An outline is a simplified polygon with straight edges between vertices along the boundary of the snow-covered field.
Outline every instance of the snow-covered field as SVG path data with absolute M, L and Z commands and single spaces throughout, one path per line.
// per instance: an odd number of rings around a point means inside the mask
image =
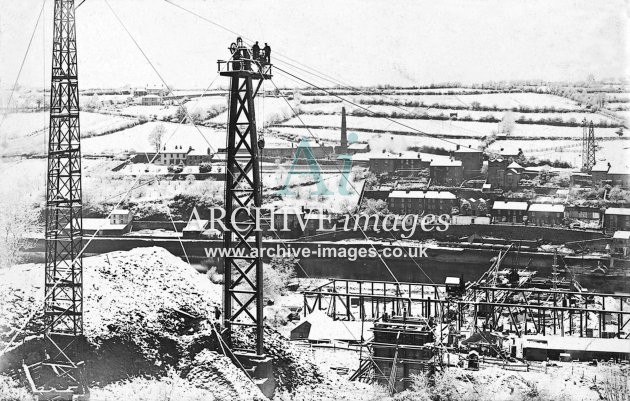
M 160 119 L 171 116 L 175 114 L 177 110 L 177 106 L 168 105 L 164 106 L 149 106 L 133 105 L 116 110 L 118 112 L 125 115 L 131 115 L 148 119 L 151 117 L 155 116 Z
M 370 146 L 372 152 L 381 152 L 384 150 L 394 152 L 400 152 L 405 151 L 410 147 L 417 147 L 426 146 L 442 148 L 449 150 L 455 150 L 457 145 L 466 146 L 471 146 L 477 148 L 482 142 L 478 139 L 458 139 L 453 141 L 429 137 L 418 134 L 404 134 L 376 133 L 357 131 L 353 131 L 350 127 L 349 132 L 356 134 L 358 142 L 367 142 Z M 287 135 L 298 138 L 305 137 L 312 141 L 317 137 L 323 141 L 338 143 L 340 136 L 340 132 L 338 128 L 321 129 L 319 128 L 312 128 L 308 130 L 302 127 L 274 127 L 273 131 L 283 135 Z
M 287 101 L 291 104 L 290 108 L 285 99 L 281 97 L 272 97 L 268 96 L 263 99 L 261 95 L 258 95 L 255 100 L 256 119 L 259 129 L 264 126 L 282 121 L 292 116 L 293 114 L 291 107 L 296 108 L 297 103 L 293 101 Z M 209 121 L 219 124 L 227 124 L 227 110 Z
M 387 131 L 401 131 L 413 133 L 418 130 L 432 134 L 455 137 L 483 138 L 498 130 L 498 123 L 491 123 L 459 121 L 424 120 L 402 119 L 390 119 L 374 117 L 361 117 L 347 116 L 347 123 L 348 129 L 373 129 Z M 577 138 L 582 136 L 582 127 L 568 127 L 544 125 L 516 124 L 511 136 L 520 136 L 536 138 Z M 308 126 L 329 127 L 339 127 L 341 118 L 336 115 L 301 115 L 300 118 L 293 117 L 281 125 L 293 125 L 297 126 L 303 123 Z M 597 137 L 618 137 L 616 128 L 597 128 L 596 132 Z
M 22 113 L 8 114 L 2 126 L 2 141 L 0 154 L 4 155 L 29 154 L 45 154 L 47 150 L 45 141 L 47 138 L 48 132 L 49 114 L 44 112 L 37 113 Z M 82 112 L 80 118 L 81 137 L 85 138 L 97 136 L 109 131 L 136 124 L 137 120 L 133 118 L 127 117 L 96 113 Z
M 581 165 L 581 158 L 582 144 L 580 138 L 575 140 L 538 140 L 534 141 L 528 140 L 500 140 L 493 143 L 487 150 L 498 152 L 503 148 L 508 153 L 517 152 L 519 148 L 522 149 L 526 156 L 534 156 L 542 159 L 566 161 L 577 167 Z M 598 142 L 599 149 L 596 150 L 596 156 L 597 160 L 609 162 L 614 165 L 626 164 L 630 158 L 630 140 L 612 140 Z
M 458 116 L 455 118 L 469 118 L 473 120 L 477 120 L 491 116 L 500 120 L 506 115 L 506 111 L 484 111 L 464 110 L 424 107 L 417 107 L 386 105 L 375 105 L 363 104 L 362 107 L 366 108 L 375 113 L 384 113 L 391 115 L 392 113 L 414 115 L 438 116 L 442 115 L 449 116 L 454 113 Z M 604 122 L 609 123 L 615 121 L 609 117 L 594 113 L 586 112 L 550 113 L 528 113 L 510 112 L 515 119 L 522 119 L 535 121 L 543 119 L 560 119 L 566 122 L 574 121 L 579 123 L 584 119 L 591 120 L 595 123 Z M 345 106 L 347 113 L 352 114 L 355 110 L 365 114 L 366 110 L 352 105 L 340 103 L 309 103 L 305 104 L 300 104 L 299 108 L 301 112 L 309 114 L 316 113 L 341 113 L 341 108 Z
M 191 146 L 195 149 L 205 149 L 209 147 L 214 151 L 225 147 L 226 135 L 225 130 L 192 125 L 163 122 L 151 122 L 112 134 L 98 137 L 87 138 L 82 144 L 83 154 L 114 154 L 128 151 L 145 152 L 153 152 L 154 148 L 149 141 L 149 137 L 157 125 L 163 124 L 166 130 L 163 140 L 163 146 L 180 146 L 186 147 Z M 269 138 L 266 146 L 272 146 L 287 142 L 281 139 Z
M 428 106 L 434 104 L 470 107 L 473 102 L 479 102 L 481 107 L 518 108 L 519 106 L 536 107 L 550 107 L 579 110 L 581 108 L 574 101 L 558 96 L 545 94 L 527 93 L 487 93 L 489 94 L 459 95 L 382 95 L 376 94 L 372 96 L 364 95 L 343 96 L 346 98 L 350 98 L 356 101 L 363 99 L 382 99 L 404 101 L 409 101 L 411 100 L 421 102 Z

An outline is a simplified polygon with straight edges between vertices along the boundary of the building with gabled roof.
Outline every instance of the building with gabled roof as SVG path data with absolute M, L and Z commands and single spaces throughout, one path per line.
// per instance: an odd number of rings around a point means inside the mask
M 464 169 L 462 160 L 448 159 L 435 159 L 430 162 L 429 169 L 431 181 L 433 185 L 458 185 L 464 180 Z
M 527 214 L 528 218 L 528 223 L 532 223 L 538 225 L 558 225 L 563 223 L 564 218 L 565 206 L 560 204 L 552 204 L 534 203 L 529 206 Z
M 616 231 L 626 231 L 630 230 L 630 208 L 609 208 L 605 210 L 604 217 L 604 228 L 607 233 L 612 233 Z
M 429 214 L 450 214 L 452 210 L 458 203 L 456 195 L 447 191 L 442 191 L 396 190 L 391 192 L 388 198 L 388 208 L 391 213 L 400 214 Z
M 502 222 L 523 223 L 523 218 L 527 214 L 528 202 L 510 201 L 495 201 L 492 207 L 491 214 L 495 222 Z

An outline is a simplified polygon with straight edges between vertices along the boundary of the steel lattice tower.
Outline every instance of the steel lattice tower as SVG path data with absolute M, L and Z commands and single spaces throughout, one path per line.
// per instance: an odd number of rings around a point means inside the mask
M 595 154 L 595 138 L 593 121 L 591 120 L 588 124 L 585 118 L 582 123 L 583 129 L 582 154 L 582 171 L 586 172 L 590 172 L 592 168 L 596 163 Z
M 224 233 L 224 248 L 236 250 L 241 249 L 245 250 L 247 256 L 237 257 L 226 257 L 224 267 L 224 324 L 226 331 L 226 340 L 231 343 L 233 326 L 239 325 L 253 328 L 255 332 L 255 348 L 247 351 L 253 351 L 259 355 L 263 355 L 263 304 L 262 235 L 261 231 L 256 231 L 256 216 L 253 209 L 262 206 L 262 191 L 260 173 L 260 157 L 255 114 L 254 99 L 264 80 L 271 78 L 271 65 L 251 58 L 251 49 L 245 47 L 239 39 L 229 47 L 233 58 L 229 61 L 219 61 L 219 71 L 221 75 L 230 77 L 229 110 L 227 144 L 227 159 L 225 193 L 226 227 L 228 231 Z M 235 221 L 230 221 L 232 213 L 237 210 Z
M 46 340 L 46 356 L 35 378 L 42 380 L 42 388 L 67 388 L 75 394 L 84 392 L 82 376 L 81 347 L 83 332 L 83 274 L 81 253 L 82 247 L 82 205 L 79 106 L 75 14 L 74 0 L 55 0 L 52 63 L 46 204 L 45 253 L 45 297 L 44 312 L 47 323 Z

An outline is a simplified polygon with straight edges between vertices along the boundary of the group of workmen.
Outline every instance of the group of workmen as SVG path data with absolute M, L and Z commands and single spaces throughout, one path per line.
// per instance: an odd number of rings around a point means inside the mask
M 262 63 L 270 64 L 270 57 L 271 49 L 270 47 L 266 42 L 264 48 L 262 48 L 262 52 L 261 54 L 261 49 L 258 43 L 258 41 L 256 41 L 254 45 L 252 47 L 253 59 L 256 60 L 260 61 Z
M 234 61 L 233 65 L 236 70 L 241 70 L 241 62 L 238 60 L 242 60 L 242 66 L 244 70 L 251 70 L 251 60 L 254 60 L 259 67 L 270 64 L 270 58 L 271 48 L 266 42 L 264 48 L 261 49 L 257 41 L 252 47 L 251 52 L 251 58 L 250 55 L 250 51 L 247 47 L 243 46 L 241 38 L 238 38 L 236 50 L 232 56 Z

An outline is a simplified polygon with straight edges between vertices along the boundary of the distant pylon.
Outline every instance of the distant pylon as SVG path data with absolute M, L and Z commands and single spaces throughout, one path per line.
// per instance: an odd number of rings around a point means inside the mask
M 582 171 L 586 172 L 590 172 L 592 168 L 595 164 L 595 138 L 593 121 L 591 120 L 588 124 L 585 118 L 582 123 L 583 131 L 582 154 Z

